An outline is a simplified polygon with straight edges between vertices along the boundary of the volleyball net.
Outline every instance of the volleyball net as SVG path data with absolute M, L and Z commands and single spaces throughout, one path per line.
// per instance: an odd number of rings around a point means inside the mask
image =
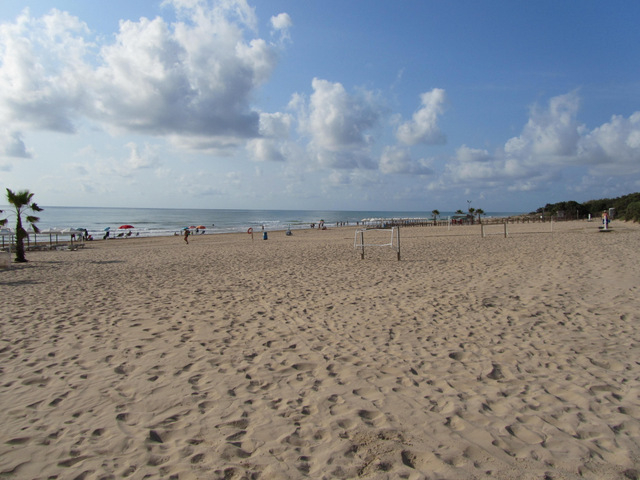
M 390 228 L 358 229 L 355 231 L 354 242 L 354 248 L 360 250 L 361 255 L 361 259 L 365 259 L 365 247 L 388 247 L 397 253 L 397 259 L 400 260 L 400 236 L 399 227 L 395 226 Z

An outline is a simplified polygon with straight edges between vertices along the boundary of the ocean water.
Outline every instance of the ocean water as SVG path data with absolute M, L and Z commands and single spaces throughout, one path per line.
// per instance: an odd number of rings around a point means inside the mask
M 41 219 L 37 224 L 41 230 L 85 229 L 96 238 L 101 238 L 108 227 L 111 236 L 130 231 L 133 235 L 144 236 L 168 236 L 181 231 L 186 227 L 204 226 L 206 234 L 245 232 L 250 228 L 259 233 L 264 225 L 266 231 L 309 228 L 311 224 L 324 220 L 326 226 L 331 227 L 343 222 L 353 226 L 373 219 L 390 218 L 432 218 L 431 212 L 386 211 L 337 211 L 315 210 L 250 210 L 204 209 L 123 208 L 71 207 L 45 207 L 38 215 Z M 8 227 L 13 228 L 15 220 L 10 207 L 0 207 L 4 212 L 0 218 L 8 218 Z M 487 212 L 486 217 L 503 217 L 520 214 L 518 212 Z M 442 212 L 438 218 L 445 219 L 454 212 Z M 124 225 L 130 225 L 134 228 L 119 229 Z

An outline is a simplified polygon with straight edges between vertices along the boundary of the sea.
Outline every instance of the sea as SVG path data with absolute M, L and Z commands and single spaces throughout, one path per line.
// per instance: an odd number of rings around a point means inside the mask
M 124 232 L 137 236 L 169 236 L 180 232 L 187 228 L 208 234 L 216 234 L 238 232 L 246 232 L 250 228 L 257 232 L 266 231 L 305 229 L 322 222 L 328 227 L 343 225 L 364 225 L 383 219 L 406 219 L 433 218 L 431 212 L 403 211 L 344 211 L 322 210 L 270 210 L 135 208 L 77 207 L 43 206 L 43 211 L 36 214 L 40 219 L 36 224 L 42 232 L 51 231 L 87 230 L 94 238 L 102 238 L 108 230 L 111 237 Z M 3 212 L 0 218 L 8 218 L 7 228 L 15 225 L 15 217 L 11 213 L 11 207 L 0 207 Z M 487 212 L 483 217 L 505 217 L 519 214 L 522 212 Z M 439 219 L 446 219 L 455 212 L 440 212 Z

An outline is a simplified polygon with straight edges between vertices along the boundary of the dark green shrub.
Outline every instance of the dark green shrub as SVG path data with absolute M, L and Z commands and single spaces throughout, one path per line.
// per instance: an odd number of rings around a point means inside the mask
M 633 202 L 628 205 L 626 209 L 625 216 L 625 220 L 630 221 L 640 222 L 640 202 Z

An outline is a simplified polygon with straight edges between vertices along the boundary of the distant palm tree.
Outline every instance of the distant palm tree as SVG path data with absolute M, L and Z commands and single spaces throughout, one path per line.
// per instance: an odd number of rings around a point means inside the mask
M 43 210 L 36 203 L 32 201 L 34 194 L 26 190 L 14 192 L 7 188 L 7 199 L 10 205 L 14 206 L 16 217 L 16 262 L 26 262 L 24 247 L 24 240 L 28 235 L 22 224 L 22 216 L 26 211 L 39 212 Z M 26 215 L 25 219 L 31 226 L 35 233 L 39 233 L 39 228 L 35 225 L 39 220 L 39 218 L 31 215 Z M 6 218 L 4 222 L 6 225 Z
M 468 215 L 472 224 L 474 223 L 474 218 L 475 208 L 473 207 L 469 207 L 468 210 Z
M 475 210 L 475 212 L 478 216 L 478 222 L 481 223 L 481 214 L 482 216 L 485 212 L 480 208 L 479 208 Z
M 454 213 L 459 214 L 463 214 L 464 212 L 460 209 L 459 209 Z
M 435 209 L 431 211 L 433 212 L 432 213 L 434 220 L 438 220 L 437 219 L 440 214 L 439 210 Z

